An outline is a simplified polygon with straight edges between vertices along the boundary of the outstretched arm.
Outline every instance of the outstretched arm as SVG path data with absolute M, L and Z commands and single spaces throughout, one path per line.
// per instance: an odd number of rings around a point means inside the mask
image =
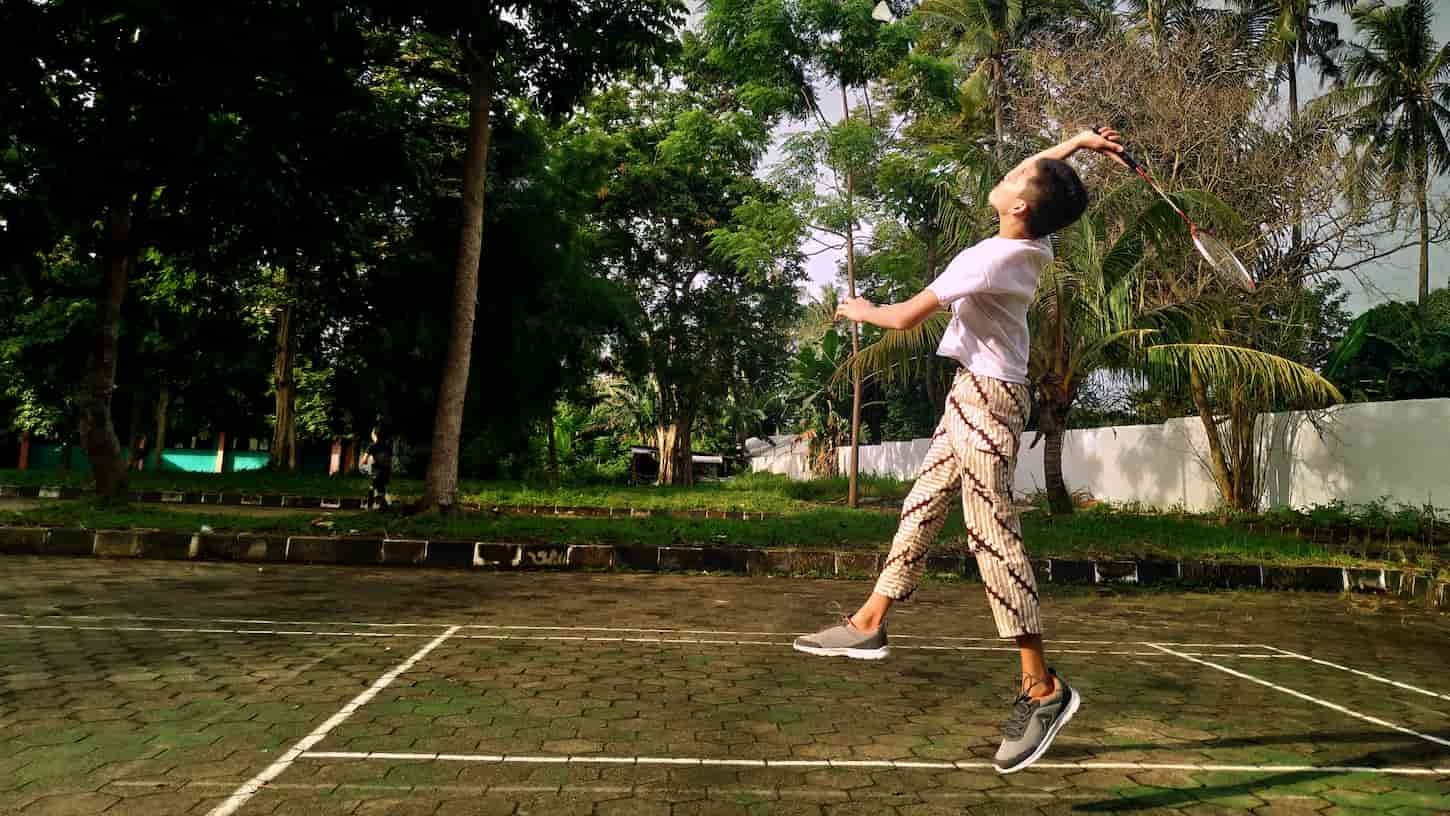
M 869 323 L 886 329 L 907 329 L 917 326 L 941 306 L 936 294 L 929 290 L 924 290 L 905 302 L 880 307 L 861 297 L 849 299 L 839 304 L 836 313 L 836 318 Z
M 1126 165 L 1117 155 L 1124 148 L 1119 144 L 1120 134 L 1111 128 L 1101 128 L 1097 131 L 1086 130 L 1056 145 L 1031 156 L 1019 163 L 1012 173 L 1020 173 L 1033 166 L 1041 159 L 1065 160 L 1079 150 L 1086 149 L 1105 154 Z

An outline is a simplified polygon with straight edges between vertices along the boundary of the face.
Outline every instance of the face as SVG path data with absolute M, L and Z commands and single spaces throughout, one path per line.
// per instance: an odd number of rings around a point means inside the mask
M 1026 193 L 1036 173 L 1035 166 L 1017 167 L 1005 176 L 990 192 L 988 202 L 1001 214 L 1011 213 L 1020 217 L 1025 214 L 1027 208 Z

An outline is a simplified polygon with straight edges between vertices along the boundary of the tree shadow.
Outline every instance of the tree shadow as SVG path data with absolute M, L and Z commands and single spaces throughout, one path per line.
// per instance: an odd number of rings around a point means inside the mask
M 1255 794 L 1281 786 L 1301 785 L 1307 782 L 1344 776 L 1346 772 L 1329 770 L 1299 770 L 1276 772 L 1269 770 L 1264 775 L 1247 781 L 1183 789 L 1163 788 L 1149 792 L 1074 805 L 1074 810 L 1084 812 L 1110 812 L 1139 811 L 1186 806 L 1205 800 Z M 1382 732 L 1335 732 L 1219 740 L 1209 743 L 1189 743 L 1198 747 L 1233 748 L 1304 742 L 1345 744 L 1360 741 L 1381 741 L 1403 739 L 1403 747 L 1376 750 L 1336 763 L 1334 767 L 1389 767 L 1436 762 L 1450 757 L 1450 750 L 1429 748 L 1422 739 Z M 1450 775 L 1422 777 L 1445 784 L 1445 805 L 1450 810 Z M 1146 750 L 1163 749 L 1163 744 L 1115 745 L 1119 750 Z M 1450 728 L 1425 733 L 1442 738 L 1450 738 Z M 1068 752 L 1054 752 L 1054 757 L 1065 756 Z

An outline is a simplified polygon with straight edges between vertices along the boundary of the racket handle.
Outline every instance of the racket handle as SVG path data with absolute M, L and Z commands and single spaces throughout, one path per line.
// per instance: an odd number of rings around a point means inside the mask
M 1130 169 L 1137 171 L 1141 168 L 1135 158 L 1125 148 L 1117 153 L 1117 156 L 1123 160 Z M 1101 126 L 1095 126 L 1090 129 L 1095 133 L 1101 135 Z

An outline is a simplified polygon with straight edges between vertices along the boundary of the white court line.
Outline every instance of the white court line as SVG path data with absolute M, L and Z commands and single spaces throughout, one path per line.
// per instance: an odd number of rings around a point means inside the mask
M 1450 748 L 1450 740 L 1419 732 L 1391 722 L 1355 711 L 1340 705 L 1300 692 L 1188 654 L 1174 651 L 1155 643 L 1145 643 L 1145 645 L 1199 664 L 1205 665 L 1223 672 L 1348 715 L 1361 720 L 1384 727 L 1440 745 Z
M 413 785 L 345 782 L 341 783 L 279 783 L 266 786 L 268 791 L 336 791 L 423 793 L 478 796 L 520 794 L 646 794 L 663 792 L 689 794 L 699 797 L 741 795 L 772 801 L 789 801 L 804 797 L 813 801 L 850 799 L 853 795 L 836 789 L 822 788 L 766 788 L 730 785 L 691 788 L 658 785 Z M 1002 790 L 973 791 L 973 790 L 930 792 L 921 794 L 923 801 L 951 799 L 1032 799 L 1095 800 L 1103 798 L 1101 793 L 1078 793 L 1059 791 L 1048 793 Z M 203 790 L 208 788 L 231 787 L 235 782 L 154 780 L 119 780 L 106 784 L 111 787 L 156 790 Z M 854 797 L 898 799 L 898 794 L 890 792 L 868 793 L 856 791 Z M 1318 799 L 1310 796 L 1287 795 L 1275 799 Z
M 91 631 L 123 631 L 177 633 L 256 634 L 284 635 L 325 636 L 388 638 L 389 637 L 426 638 L 429 634 L 374 632 L 349 632 L 294 630 L 181 627 L 133 626 L 101 626 L 50 624 L 0 624 L 0 628 Z
M 318 631 L 314 630 L 204 628 L 132 626 L 106 626 L 71 624 L 0 624 L 0 629 L 19 629 L 218 634 L 376 638 L 428 638 L 428 633 Z M 472 634 L 453 637 L 454 642 L 471 639 L 500 641 L 618 643 L 672 645 L 721 645 L 786 647 L 792 644 L 788 641 L 736 640 L 688 638 L 613 637 L 555 635 Z M 905 644 L 891 647 L 900 650 L 941 651 L 992 651 L 1017 652 L 1016 646 L 924 645 Z M 1053 649 L 1055 653 L 1066 654 L 1122 656 L 1163 657 L 1162 652 L 1133 650 Z M 1290 654 L 1218 653 L 1186 652 L 1191 655 L 1224 658 L 1300 659 Z
M 331 717 L 298 742 L 276 761 L 254 777 L 243 784 L 223 803 L 209 812 L 208 816 L 230 816 L 255 795 L 262 787 L 285 771 L 289 766 L 364 705 L 431 651 L 457 632 L 458 627 L 452 626 L 436 637 L 406 660 L 381 677 Z
M 1263 643 L 1264 648 L 1270 649 L 1302 660 L 1352 673 L 1369 679 L 1428 696 L 1450 701 L 1450 695 L 1444 694 L 1397 681 L 1368 672 L 1291 651 Z
M 688 757 L 564 755 L 511 755 L 373 752 L 311 751 L 302 754 L 306 759 L 450 761 L 487 763 L 540 764 L 577 764 L 678 765 L 711 767 L 730 766 L 816 768 L 867 768 L 901 770 L 975 770 L 994 769 L 993 763 L 984 761 L 923 761 L 822 759 L 814 760 L 749 760 Z M 1163 770 L 1212 771 L 1234 773 L 1368 773 L 1416 776 L 1450 776 L 1450 768 L 1351 766 L 1201 764 L 1195 763 L 1107 762 L 1085 761 L 1081 762 L 1039 762 L 1026 769 L 1085 770 Z
M 0 617 L 39 619 L 116 620 L 252 624 L 264 624 L 272 626 L 333 626 L 411 628 L 436 628 L 456 625 L 461 629 L 477 629 L 499 631 L 540 631 L 699 635 L 717 635 L 753 637 L 793 637 L 813 633 L 809 632 L 748 631 L 704 629 L 647 628 L 587 626 L 471 624 L 433 623 L 376 623 L 349 621 L 291 621 L 283 620 L 152 616 L 36 615 L 0 613 Z M 975 642 L 1000 642 L 1003 638 L 995 637 L 941 636 L 902 634 L 892 634 L 891 638 L 901 640 L 966 641 Z M 1177 643 L 1185 647 L 1210 647 L 1224 649 L 1264 649 L 1263 644 L 1245 643 Z M 1140 641 L 1053 639 L 1049 643 L 1083 645 L 1137 645 Z M 420 634 L 415 637 L 428 637 L 430 634 Z

